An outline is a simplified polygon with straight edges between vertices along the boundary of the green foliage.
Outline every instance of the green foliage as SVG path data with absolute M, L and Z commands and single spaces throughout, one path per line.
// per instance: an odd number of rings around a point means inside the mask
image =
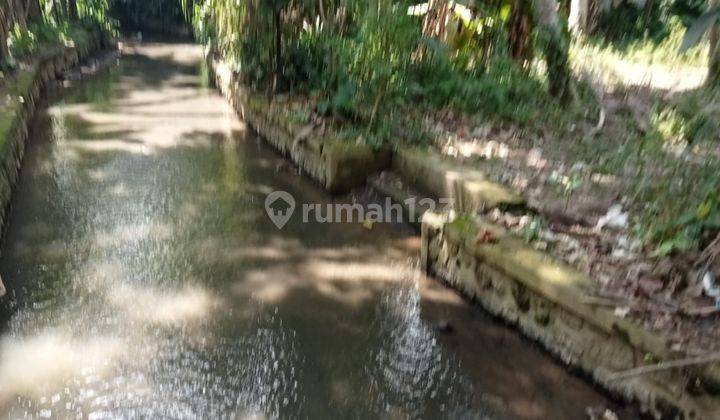
M 682 146 L 706 148 L 710 147 L 719 140 L 718 133 L 720 133 L 720 109 L 717 105 L 720 101 L 720 88 L 708 89 L 700 89 L 680 94 L 669 103 L 659 108 L 654 122 L 664 143 L 678 144 Z
M 108 4 L 107 0 L 77 0 L 73 3 L 65 1 L 40 0 L 40 15 L 28 15 L 26 19 L 19 19 L 11 13 L 10 19 L 18 20 L 4 23 L 11 26 L 7 39 L 8 48 L 7 53 L 0 64 L 1 68 L 13 68 L 17 62 L 30 58 L 45 49 L 65 45 L 74 44 L 80 46 L 97 37 L 113 37 L 116 33 L 116 22 L 107 16 Z M 77 7 L 73 13 L 69 8 L 72 3 Z
M 404 110 L 411 106 L 417 110 L 449 109 L 468 114 L 480 114 L 490 118 L 524 124 L 530 123 L 549 108 L 555 110 L 560 106 L 547 96 L 547 83 L 543 76 L 533 72 L 508 56 L 507 27 L 511 5 L 509 1 L 475 4 L 472 14 L 452 14 L 447 40 L 423 35 L 423 16 L 410 15 L 407 8 L 417 2 L 401 0 L 325 0 L 322 9 L 317 1 L 201 0 L 190 2 L 185 0 L 182 7 L 192 21 L 196 36 L 222 53 L 248 85 L 258 90 L 284 90 L 307 95 L 312 98 L 317 114 L 333 117 L 348 139 L 376 144 L 401 139 L 420 141 L 426 138 L 419 123 L 412 122 Z M 278 53 L 276 19 L 280 17 L 280 49 Z
M 187 0 L 182 0 L 182 8 L 185 14 L 186 19 L 190 20 L 197 40 L 204 44 L 208 44 L 212 42 L 217 31 L 212 19 L 212 4 L 209 2 L 196 3 L 191 5 L 187 4 Z
M 75 0 L 76 9 L 74 17 L 69 9 L 69 5 L 67 1 L 50 0 L 40 0 L 43 17 L 43 21 L 49 24 L 60 26 L 67 23 L 76 17 L 78 21 L 82 21 L 84 27 L 92 22 L 95 26 L 99 25 L 105 28 L 116 27 L 115 23 L 108 16 L 109 5 L 108 0 Z
M 678 55 L 685 34 L 686 28 L 678 17 L 670 18 L 666 27 L 668 33 L 662 40 L 642 39 L 628 40 L 614 43 L 596 35 L 588 39 L 577 40 L 572 44 L 571 52 L 575 59 L 596 62 L 602 65 L 622 61 L 646 65 L 653 64 L 702 67 L 707 65 L 708 57 L 708 42 L 702 42 Z
M 606 12 L 602 13 L 598 29 L 606 38 L 615 42 L 629 39 L 633 40 L 649 38 L 658 41 L 665 36 L 665 24 L 664 19 L 667 9 L 668 1 L 653 2 L 645 7 L 640 8 L 631 2 L 626 0 L 621 2 L 615 7 L 611 7 Z
M 545 229 L 545 224 L 542 218 L 535 215 L 530 222 L 523 229 L 522 234 L 524 239 L 527 243 L 531 243 L 535 241 L 540 239 L 543 229 Z
M 78 10 L 78 17 L 82 20 L 94 22 L 100 24 L 107 22 L 113 30 L 116 22 L 109 20 L 108 12 L 110 8 L 109 0 L 77 0 L 76 2 Z
M 574 192 L 583 185 L 583 175 L 577 171 L 572 171 L 566 175 L 554 170 L 550 177 L 549 181 L 554 184 L 565 199 L 565 210 L 567 210 L 570 200 Z
M 24 28 L 18 24 L 15 24 L 8 38 L 8 45 L 11 57 L 15 59 L 21 59 L 33 53 L 37 50 L 38 42 L 36 35 L 33 31 Z
M 93 0 L 91 1 L 110 3 L 108 8 L 112 13 L 122 24 L 126 28 L 135 30 L 136 29 L 158 30 L 159 31 L 170 29 L 175 26 L 183 26 L 185 19 L 185 10 L 181 1 L 175 0 Z
M 615 6 L 611 6 L 607 11 L 602 14 L 596 33 L 620 48 L 624 48 L 640 40 L 649 40 L 656 44 L 662 43 L 670 33 L 673 19 L 677 17 L 683 26 L 687 26 L 701 14 L 707 4 L 705 0 L 670 0 L 648 1 L 641 9 L 629 0 L 624 0 Z
M 610 50 L 621 53 L 627 59 L 641 63 L 658 62 L 666 64 L 684 64 L 702 66 L 707 64 L 707 42 L 702 42 L 702 35 L 707 31 L 710 13 L 706 12 L 707 0 L 663 0 L 655 2 L 647 2 L 643 8 L 639 8 L 631 2 L 627 0 L 603 13 L 599 26 L 595 30 L 589 40 L 599 51 Z
M 635 186 L 634 201 L 642 204 L 643 208 L 635 222 L 635 235 L 656 246 L 656 256 L 701 249 L 720 227 L 720 179 L 717 175 L 720 171 L 720 161 L 717 156 L 717 146 L 720 130 L 720 89 L 700 89 L 680 94 L 668 103 L 659 104 L 656 116 L 653 120 L 653 130 L 633 142 L 634 151 L 628 155 L 628 159 L 638 159 L 638 182 Z
M 720 201 L 718 197 L 718 192 L 720 188 L 720 183 L 714 176 L 703 179 L 698 191 L 698 198 L 694 198 L 691 191 L 686 200 L 675 200 L 682 201 L 682 206 L 674 205 L 668 202 L 663 203 L 672 207 L 668 209 L 657 209 L 644 217 L 643 224 L 638 224 L 639 228 L 647 228 L 644 237 L 657 245 L 655 254 L 661 256 L 676 252 L 684 252 L 700 248 L 702 241 L 709 239 L 709 233 L 720 231 Z M 661 217 L 656 220 L 647 220 L 653 213 Z
M 561 98 L 565 103 L 572 99 L 573 94 L 570 82 L 570 71 L 568 51 L 569 47 L 569 39 L 565 34 L 552 28 L 539 28 L 536 37 L 536 42 L 539 46 L 539 48 L 544 54 L 549 76 L 549 87 L 551 95 Z
M 420 46 L 420 27 L 407 13 L 407 4 L 402 3 L 398 4 L 387 0 L 378 0 L 377 7 L 369 7 L 361 17 L 358 35 L 350 44 L 351 52 L 346 68 L 349 77 L 358 87 L 358 101 L 374 104 L 370 118 L 372 123 L 382 105 L 389 105 L 401 101 L 406 87 L 411 79 L 410 71 L 413 65 L 413 54 Z
M 91 33 L 103 31 L 109 34 L 115 33 L 108 22 L 97 23 L 89 17 L 85 17 L 76 22 L 69 22 L 55 23 L 54 19 L 50 19 L 33 23 L 26 27 L 15 25 L 9 37 L 8 43 L 10 52 L 13 59 L 22 60 L 34 54 L 44 48 L 68 44 L 72 42 L 77 45 L 81 45 L 87 42 Z
M 514 61 L 506 57 L 496 57 L 486 71 L 470 74 L 451 69 L 441 72 L 429 72 L 425 74 L 417 88 L 418 95 L 434 107 L 441 108 L 448 107 L 469 113 L 479 113 L 491 118 L 514 122 L 523 125 L 529 123 L 536 115 L 539 109 L 554 101 L 546 95 L 543 83 L 526 72 Z

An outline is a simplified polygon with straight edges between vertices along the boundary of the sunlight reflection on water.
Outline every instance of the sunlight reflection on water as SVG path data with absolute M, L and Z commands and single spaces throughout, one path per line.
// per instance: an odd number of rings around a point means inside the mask
M 421 319 L 420 297 L 417 267 L 410 266 L 397 270 L 403 273 L 403 277 L 398 283 L 388 286 L 378 305 L 376 323 L 381 345 L 374 349 L 367 362 L 367 369 L 375 400 L 376 410 L 393 415 L 407 415 L 412 418 L 446 416 L 469 418 L 481 417 L 469 409 L 473 391 L 470 381 L 463 376 L 458 363 L 445 353 L 438 343 L 435 330 Z
M 422 417 L 477 417 L 468 408 L 474 391 L 457 362 L 443 351 L 432 328 L 421 319 L 415 266 L 392 267 L 371 241 L 378 232 L 350 226 L 333 227 L 336 239 L 319 230 L 280 233 L 264 225 L 262 202 L 251 192 L 277 180 L 273 156 L 229 132 L 240 126 L 219 97 L 187 87 L 175 88 L 170 82 L 193 78 L 194 67 L 165 59 L 157 50 L 152 59 L 142 56 L 128 59 L 105 80 L 88 81 L 88 93 L 68 97 L 51 106 L 44 130 L 38 126 L 2 257 L 2 269 L 17 281 L 6 308 L 12 315 L 0 341 L 0 412 L 10 418 L 193 418 Z M 321 194 L 307 186 L 301 191 L 316 199 Z M 157 48 L 172 52 L 178 46 Z

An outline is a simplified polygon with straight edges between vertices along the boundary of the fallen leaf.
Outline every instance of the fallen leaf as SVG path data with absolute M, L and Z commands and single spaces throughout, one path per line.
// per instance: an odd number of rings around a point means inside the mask
M 489 243 L 493 243 L 497 241 L 497 239 L 493 234 L 493 233 L 486 229 L 481 229 L 478 233 L 475 239 L 476 243 L 483 244 Z

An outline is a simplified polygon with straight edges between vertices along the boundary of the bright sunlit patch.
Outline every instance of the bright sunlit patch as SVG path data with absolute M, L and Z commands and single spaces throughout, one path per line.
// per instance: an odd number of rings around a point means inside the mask
M 174 290 L 164 290 L 127 283 L 127 278 L 131 275 L 119 261 L 110 261 L 96 264 L 87 268 L 81 277 L 80 283 L 92 291 L 101 293 L 110 304 L 124 312 L 135 321 L 159 324 L 174 324 L 195 321 L 204 319 L 210 315 L 212 311 L 220 306 L 221 301 L 202 288 L 189 286 Z
M 89 376 L 101 376 L 110 370 L 112 361 L 121 355 L 123 348 L 121 340 L 107 338 L 77 339 L 67 333 L 56 331 L 47 331 L 33 337 L 20 339 L 6 338 L 0 342 L 0 404 L 18 396 L 37 398 L 56 390 L 61 390 L 68 381 Z
M 155 290 L 142 288 L 126 284 L 120 284 L 113 287 L 108 293 L 108 299 L 110 303 L 127 311 L 129 315 L 139 321 L 164 324 L 172 324 L 200 320 L 207 317 L 213 309 L 218 306 L 218 301 L 207 292 L 201 289 L 193 287 L 187 287 L 177 291 L 163 292 Z
M 314 261 L 307 266 L 307 270 L 314 276 L 321 279 L 333 279 L 351 281 L 376 281 L 389 282 L 394 281 L 399 277 L 395 267 L 387 264 L 375 263 L 354 263 L 323 261 Z
M 162 223 L 152 223 L 148 224 L 119 225 L 112 230 L 99 230 L 94 233 L 96 247 L 105 248 L 116 247 L 123 244 L 135 243 L 150 238 L 154 240 L 167 240 L 172 237 L 173 233 L 172 226 Z
M 244 297 L 251 296 L 264 302 L 269 303 L 278 303 L 287 297 L 290 290 L 301 282 L 299 278 L 292 275 L 295 270 L 289 270 L 281 266 L 277 266 L 270 268 L 266 267 L 262 269 L 254 270 L 249 270 L 243 277 L 242 281 L 237 283 L 233 288 L 234 293 Z

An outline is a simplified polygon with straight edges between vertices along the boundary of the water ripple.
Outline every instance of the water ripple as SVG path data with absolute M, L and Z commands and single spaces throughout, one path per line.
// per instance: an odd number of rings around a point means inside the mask
M 420 295 L 416 281 L 410 273 L 407 279 L 389 288 L 383 295 L 377 309 L 378 339 L 379 344 L 369 358 L 367 366 L 371 389 L 370 394 L 374 396 L 374 404 L 377 411 L 393 417 L 397 416 L 415 418 L 425 417 L 460 418 L 480 418 L 486 416 L 469 411 L 473 393 L 472 384 L 462 373 L 458 362 L 444 352 L 437 340 L 435 331 L 421 319 Z

